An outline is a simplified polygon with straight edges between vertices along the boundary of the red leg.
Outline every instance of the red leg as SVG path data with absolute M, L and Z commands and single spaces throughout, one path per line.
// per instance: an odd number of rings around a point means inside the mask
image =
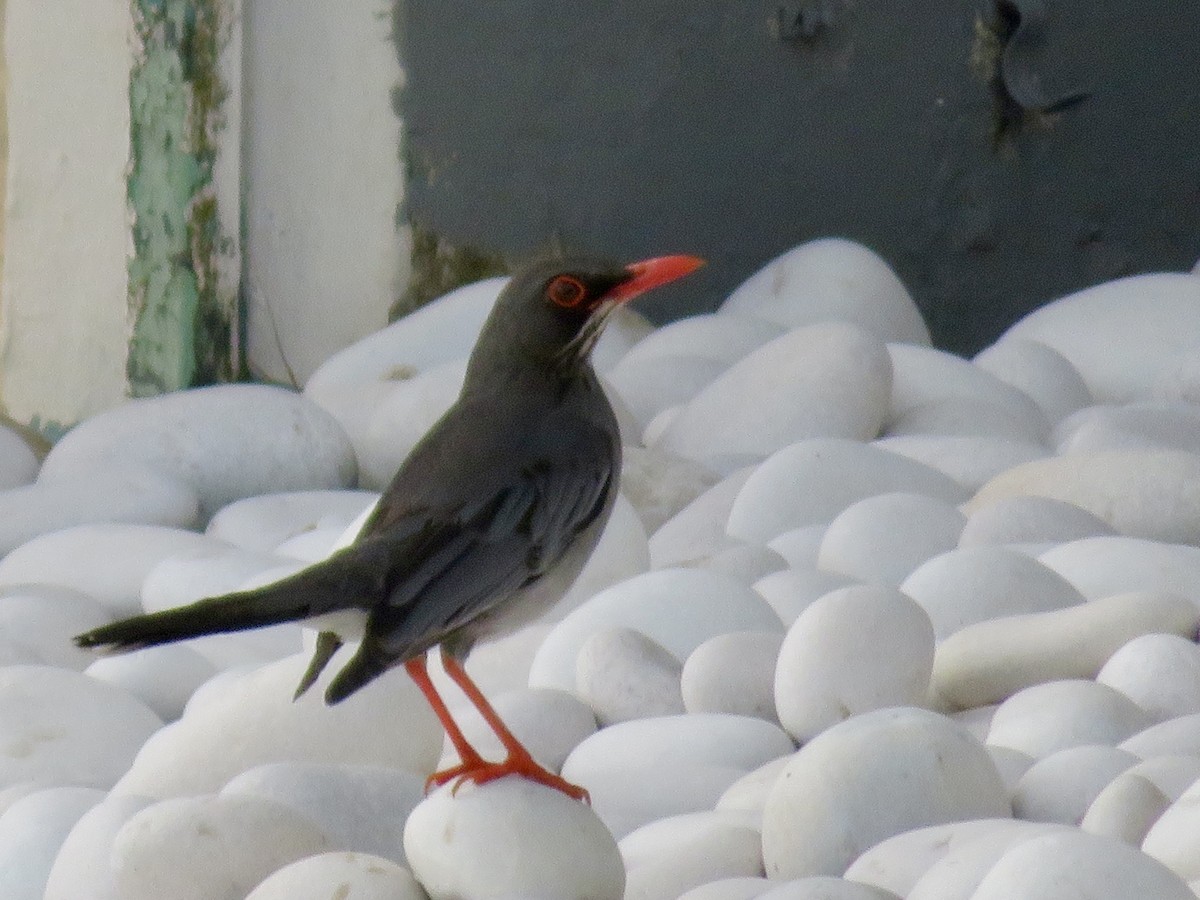
M 501 742 L 507 753 L 505 760 L 498 763 L 480 761 L 478 766 L 465 766 L 458 776 L 460 780 L 469 780 L 481 784 L 511 774 L 516 774 L 560 791 L 575 799 L 588 802 L 588 794 L 586 790 L 569 782 L 537 763 L 529 752 L 511 732 L 457 659 L 442 650 L 442 660 L 444 669 L 472 703 Z
M 470 771 L 484 767 L 488 764 L 470 744 L 462 733 L 428 675 L 425 656 L 421 655 L 405 663 L 405 669 L 421 691 L 443 727 L 448 737 L 458 754 L 461 761 L 460 765 L 434 773 L 426 780 L 426 790 L 435 785 L 439 786 Z

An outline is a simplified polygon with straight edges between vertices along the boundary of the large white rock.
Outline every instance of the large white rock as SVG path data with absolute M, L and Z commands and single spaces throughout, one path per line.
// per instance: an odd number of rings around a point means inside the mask
M 550 897 L 579 900 L 621 900 L 626 879 L 618 847 L 612 836 L 589 807 L 558 792 L 522 779 L 509 777 L 480 786 L 466 785 L 456 792 L 443 787 L 417 806 L 406 822 L 404 846 L 414 874 L 433 900 L 459 898 Z
M 1060 750 L 1034 762 L 1018 781 L 1012 794 L 1014 815 L 1025 820 L 1077 825 L 1095 798 L 1110 781 L 1139 761 L 1134 754 L 1111 746 L 1097 745 L 1081 745 Z
M 1045 457 L 1049 452 L 1045 444 L 999 437 L 971 435 L 904 434 L 887 436 L 873 442 L 873 446 L 904 457 L 942 473 L 960 485 L 968 492 L 974 492 L 998 474 L 1016 466 Z
M 590 790 L 592 805 L 614 834 L 621 836 L 650 821 L 676 814 L 710 809 L 734 781 L 768 761 L 792 753 L 795 745 L 779 727 L 753 717 L 718 714 L 691 714 L 629 721 L 601 730 L 578 745 L 562 766 L 563 777 Z
M 972 818 L 1005 816 L 1010 813 L 1006 790 L 986 750 L 960 726 L 930 711 L 908 708 L 893 708 L 858 715 L 830 728 L 796 753 L 771 789 L 763 814 L 763 853 L 768 877 L 784 879 L 813 875 L 840 875 L 862 851 L 893 835 L 921 826 Z
M 127 795 L 110 794 L 79 817 L 63 841 L 50 868 L 43 900 L 117 900 L 110 857 L 113 841 L 127 820 L 154 801 L 147 798 Z
M 782 726 L 800 743 L 808 742 L 831 725 L 861 713 L 893 706 L 915 706 L 925 702 L 934 655 L 934 632 L 926 612 L 896 589 L 874 584 L 838 589 L 813 602 L 791 625 L 780 648 L 775 675 L 775 703 Z
M 147 648 L 135 653 L 100 657 L 90 664 L 85 671 L 88 676 L 100 682 L 109 684 L 141 700 L 165 722 L 178 719 L 191 696 L 200 686 L 216 674 L 217 670 L 211 661 L 192 648 L 182 644 L 171 644 Z
M 538 649 L 530 671 L 530 686 L 573 690 L 576 683 L 576 666 L 580 649 L 592 634 L 615 626 L 637 630 L 661 645 L 677 659 L 685 658 L 699 644 L 712 636 L 738 630 L 779 630 L 778 617 L 754 590 L 720 573 L 698 569 L 662 569 L 639 575 L 605 589 L 557 623 Z
M 304 816 L 316 824 L 327 838 L 329 849 L 373 854 L 403 865 L 405 861 L 402 847 L 404 822 L 424 796 L 424 778 L 409 772 L 375 766 L 284 761 L 251 768 L 235 777 L 220 791 L 220 796 L 249 795 L 268 799 Z
M 340 897 L 346 900 L 426 900 L 426 895 L 409 870 L 387 859 L 365 853 L 329 852 L 303 858 L 275 871 L 250 892 L 245 900 L 336 900 Z
M 119 778 L 149 735 L 162 724 L 158 717 L 141 702 L 122 691 L 69 670 L 45 666 L 21 665 L 0 667 L 0 788 L 22 781 L 109 788 Z
M 966 521 L 959 538 L 960 547 L 984 544 L 1026 544 L 1044 542 L 1066 542 L 1094 536 L 1114 534 L 1112 527 L 1095 515 L 1071 503 L 1040 496 L 1014 496 L 977 506 Z
M 876 337 L 845 323 L 831 322 L 792 330 L 749 354 L 684 405 L 655 446 L 729 471 L 740 464 L 763 458 L 782 447 L 807 438 L 832 437 L 865 440 L 876 437 L 884 420 L 891 388 L 891 363 L 885 345 Z
M 1200 548 L 1122 536 L 1099 536 L 1070 542 L 1048 550 L 1038 557 L 1041 562 L 1061 575 L 1090 600 L 1135 591 L 1157 591 L 1185 596 L 1200 609 Z
M 273 553 L 279 545 L 290 539 L 312 531 L 331 528 L 343 531 L 378 498 L 373 492 L 354 490 L 306 491 L 265 494 L 234 501 L 218 510 L 208 522 L 205 533 L 242 549 L 262 553 Z
M 777 723 L 774 694 L 776 662 L 784 636 L 776 632 L 738 631 L 716 636 L 700 644 L 685 660 L 680 677 L 680 690 L 684 706 L 689 713 L 724 713 L 753 716 Z
M 1066 608 L 1083 602 L 1083 596 L 1067 581 L 1048 567 L 1022 553 L 1006 547 L 982 545 L 955 549 L 930 559 L 910 574 L 900 585 L 900 590 L 918 603 L 928 613 L 938 640 L 944 640 L 965 626 L 997 617 Z
M 1145 728 L 1121 742 L 1120 747 L 1136 754 L 1144 759 L 1164 755 L 1200 756 L 1200 712 L 1175 718 Z
M 801 441 L 784 448 L 771 455 L 747 478 L 731 507 L 726 529 L 731 536 L 750 542 L 765 543 L 783 532 L 800 526 L 827 523 L 852 503 L 873 495 L 902 490 L 926 495 L 954 504 L 965 499 L 966 491 L 948 477 L 925 466 L 876 447 L 845 439 L 821 438 Z
M 325 683 L 346 656 L 344 649 L 318 684 L 296 702 L 292 695 L 309 660 L 301 654 L 253 670 L 223 675 L 196 694 L 180 720 L 160 730 L 144 745 L 116 790 L 159 798 L 216 791 L 235 775 L 256 765 L 283 760 L 379 765 L 423 775 L 432 772 L 443 742 L 440 727 L 417 689 L 401 668 L 385 674 L 335 707 L 326 707 L 321 696 Z
M 648 534 L 656 532 L 663 524 L 719 481 L 719 477 L 706 467 L 680 456 L 659 450 L 626 445 L 623 450 L 620 492 L 632 505 Z
M 932 348 L 900 343 L 888 346 L 893 365 L 893 385 L 889 423 L 896 421 L 915 408 L 955 398 L 983 403 L 1009 411 L 1016 419 L 1038 424 L 1037 431 L 1044 438 L 1048 433 L 1049 425 L 1040 407 L 1025 393 L 956 355 Z
M 718 799 L 715 805 L 716 810 L 741 810 L 754 812 L 760 821 L 767 797 L 776 780 L 789 763 L 792 753 L 769 761 L 740 777 L 728 786 Z
M 1020 690 L 1045 681 L 1094 677 L 1116 651 L 1132 639 L 1157 632 L 1191 636 L 1200 624 L 1200 614 L 1191 601 L 1177 595 L 1158 592 L 1133 592 L 1104 598 L 1053 611 L 995 618 L 969 625 L 951 635 L 937 647 L 931 683 L 935 695 L 950 706 L 964 709 L 1001 701 Z M 1151 710 L 1141 699 L 1118 684 L 1111 684 Z M 1177 685 L 1189 684 L 1186 674 L 1173 683 Z M 1158 691 L 1159 687 L 1146 684 L 1147 691 Z
M 190 528 L 198 524 L 200 517 L 199 496 L 181 479 L 144 466 L 130 465 L 112 465 L 97 470 L 0 490 L 0 554 L 6 553 L 38 536 L 73 526 L 95 522 L 122 522 Z
M 1195 896 L 1182 881 L 1167 868 L 1136 849 L 1116 840 L 1092 835 L 1076 830 L 1066 830 L 1034 837 L 1018 844 L 1003 855 L 982 879 L 970 900 L 1062 900 L 1066 897 L 1078 897 L 1090 900 L 1126 900 L 1133 897 L 1153 897 L 1157 900 L 1191 900 Z
M 1115 450 L 1164 449 L 1200 453 L 1200 411 L 1195 404 L 1185 401 L 1147 401 L 1122 405 L 1099 405 L 1082 409 L 1065 419 L 1056 427 L 1054 437 L 1059 453 L 1090 453 Z
M 766 890 L 770 889 L 772 883 L 764 877 L 741 876 L 737 877 L 724 878 L 709 882 L 687 891 L 679 896 L 678 900 L 751 900 L 760 896 Z
M 190 531 L 147 525 L 103 523 L 76 526 L 37 537 L 12 551 L 0 561 L 0 585 L 37 584 L 62 586 L 85 593 L 104 604 L 115 615 L 126 616 L 142 612 L 140 597 L 142 585 L 149 571 L 166 557 L 190 551 L 221 551 L 229 548 L 224 543 Z
M 71 639 L 74 635 L 111 621 L 111 617 L 100 603 L 83 593 L 68 588 L 31 584 L 11 586 L 0 590 L 0 665 L 26 663 L 43 664 L 78 670 L 86 668 L 94 658 L 94 654 L 77 648 Z
M 687 891 L 718 879 L 761 876 L 763 872 L 760 835 L 755 817 L 747 813 L 704 811 L 665 818 L 645 825 L 621 839 L 619 845 L 627 873 L 624 900 L 676 900 Z
M 1150 778 L 1126 771 L 1111 780 L 1094 798 L 1080 822 L 1080 828 L 1089 833 L 1114 838 L 1134 846 L 1140 846 L 1153 824 L 1171 804 L 1171 800 Z
M 956 546 L 966 518 L 950 503 L 919 494 L 897 492 L 878 495 L 851 504 L 829 524 L 820 546 L 817 562 L 819 569 L 843 574 L 858 581 L 897 586 L 924 561 Z
M 127 820 L 113 839 L 110 860 L 115 897 L 127 900 L 241 900 L 270 873 L 293 861 L 328 850 L 328 839 L 307 817 L 259 796 L 227 795 L 170 798 L 146 807 Z
M 632 719 L 683 713 L 684 705 L 680 689 L 681 664 L 678 659 L 659 644 L 635 629 L 616 627 L 593 632 L 580 646 L 576 662 L 576 691 L 591 708 L 602 726 Z
M 973 361 L 978 367 L 1027 394 L 1040 406 L 1049 422 L 1055 423 L 1076 410 L 1090 405 L 1093 401 L 1090 390 L 1077 370 L 1062 354 L 1050 347 L 1036 341 L 1011 338 L 986 349 L 974 357 Z
M 624 359 L 613 374 L 615 382 L 610 382 L 608 386 L 629 410 L 640 428 L 641 439 L 649 445 L 656 446 L 669 425 L 663 421 L 651 432 L 650 426 L 662 412 L 671 409 L 681 409 L 715 380 L 728 368 L 729 364 L 717 359 L 683 353 L 673 354 L 657 354 L 628 363 Z
M 103 798 L 103 792 L 93 788 L 61 787 L 31 793 L 9 807 L 0 817 L 0 895 L 7 900 L 42 900 L 52 865 L 63 842 L 79 818 Z
M 734 290 L 721 306 L 720 312 L 755 316 L 790 327 L 826 320 L 838 320 L 852 322 L 886 340 L 928 345 L 930 341 L 928 329 L 905 287 L 888 264 L 878 255 L 863 245 L 843 238 L 822 238 L 801 244 L 783 253 L 767 263 Z
M 1156 718 L 1162 720 L 1200 712 L 1200 649 L 1195 642 L 1197 622 L 1193 620 L 1186 629 L 1160 629 L 1160 633 L 1146 633 L 1129 641 L 1111 656 L 1097 675 L 1097 681 L 1119 690 Z
M 1117 745 L 1149 724 L 1150 716 L 1129 699 L 1112 688 L 1084 680 L 1063 680 L 1039 684 L 1022 690 L 1001 704 L 993 717 L 987 743 L 1020 750 L 1036 758 L 1042 758 L 1056 751 L 1086 744 Z
M 1175 450 L 1115 450 L 1053 457 L 1026 463 L 999 475 L 983 486 L 967 506 L 968 513 L 996 500 L 1014 496 L 1033 495 L 1066 501 L 1095 514 L 1122 534 L 1166 542 L 1195 544 L 1200 542 L 1200 455 Z
M 59 440 L 44 462 L 38 479 L 45 482 L 114 465 L 134 463 L 157 469 L 190 485 L 199 495 L 202 514 L 206 517 L 231 501 L 251 495 L 281 491 L 349 487 L 357 474 L 353 447 L 337 421 L 314 403 L 290 391 L 266 385 L 232 384 L 193 389 L 129 402 L 89 418 Z
M 706 490 L 660 526 L 650 537 L 649 546 L 652 568 L 663 568 L 692 562 L 740 543 L 727 535 L 725 527 L 731 507 L 742 488 L 756 467 L 748 466 L 726 476 L 716 484 Z
M 153 612 L 184 605 L 206 597 L 218 595 L 239 589 L 253 581 L 266 583 L 304 567 L 298 561 L 278 556 L 268 552 L 246 550 L 222 544 L 215 546 L 186 550 L 162 559 L 147 572 L 141 588 L 142 607 L 147 611 Z
M 1186 274 L 1156 273 L 1122 278 L 1084 289 L 1033 311 L 1006 331 L 1000 342 L 1016 339 L 1037 341 L 1056 350 L 1070 362 L 1081 375 L 1098 402 L 1124 401 L 1147 395 L 1164 357 L 1200 345 L 1200 281 Z
M 896 894 L 872 886 L 826 876 L 815 876 L 787 882 L 758 895 L 758 900 L 899 900 Z
M 1048 427 L 1043 413 L 1036 407 L 1024 409 L 977 398 L 953 396 L 919 404 L 892 418 L 887 427 L 887 436 L 928 435 L 988 438 L 1030 444 L 1040 444 L 1046 439 Z
M 1190 881 L 1200 879 L 1200 790 L 1194 783 L 1160 815 L 1148 831 L 1142 844 L 1144 852 L 1165 864 L 1181 877 Z
M 755 591 L 765 599 L 785 626 L 790 627 L 799 615 L 815 601 L 829 592 L 855 584 L 854 580 L 847 576 L 807 566 L 800 566 L 773 573 L 761 579 L 753 585 Z
M 782 556 L 791 568 L 816 567 L 819 550 L 827 527 L 824 523 L 791 529 L 780 534 L 768 542 L 767 546 Z
M 691 564 L 696 567 L 724 573 L 747 585 L 751 586 L 767 575 L 785 569 L 788 564 L 780 554 L 766 546 L 750 544 L 744 544 L 719 551 Z

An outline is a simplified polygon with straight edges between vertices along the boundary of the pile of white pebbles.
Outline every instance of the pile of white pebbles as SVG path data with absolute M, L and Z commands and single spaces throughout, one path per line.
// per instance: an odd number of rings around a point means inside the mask
M 1141 275 L 1098 285 L 1034 311 L 971 362 L 930 348 L 928 331 L 905 288 L 879 256 L 852 242 L 832 238 L 799 246 L 764 267 L 712 313 L 653 329 L 632 311 L 616 319 L 596 353 L 628 444 L 621 499 L 596 555 L 551 620 L 476 650 L 468 666 L 539 760 L 590 791 L 590 806 L 517 778 L 423 795 L 425 776 L 452 758 L 435 718 L 401 669 L 330 709 L 317 689 L 292 702 L 314 635 L 293 624 L 102 659 L 73 647 L 70 636 L 112 619 L 274 579 L 331 552 L 459 387 L 466 355 L 502 281 L 460 289 L 327 361 L 299 394 L 263 385 L 221 386 L 128 403 L 79 424 L 40 462 L 19 434 L 0 427 L 0 897 L 10 900 L 404 900 L 415 898 L 636 898 L 640 900 L 1016 900 L 1190 898 L 1200 893 L 1200 310 L 1200 271 Z M 496 754 L 477 717 L 463 711 L 467 732 Z

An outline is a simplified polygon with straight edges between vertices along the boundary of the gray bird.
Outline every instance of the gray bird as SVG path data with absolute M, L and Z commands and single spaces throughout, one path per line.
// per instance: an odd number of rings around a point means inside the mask
M 430 777 L 432 785 L 466 779 L 480 784 L 514 772 L 584 800 L 585 791 L 539 765 L 505 726 L 462 666 L 477 640 L 511 631 L 534 619 L 562 596 L 590 556 L 615 500 L 622 453 L 616 419 L 589 361 L 591 352 L 612 310 L 639 294 L 693 272 L 703 261 L 691 256 L 667 256 L 623 266 L 584 257 L 537 262 L 514 276 L 497 300 L 470 356 L 463 388 L 456 402 L 411 451 L 352 544 L 323 561 L 268 586 L 205 599 L 181 608 L 121 620 L 75 637 L 78 646 L 121 652 L 201 636 L 314 618 L 322 630 L 311 662 L 296 692 L 297 698 L 313 684 L 349 633 L 348 620 L 362 630 L 360 647 L 327 686 L 325 702 L 336 704 L 391 668 L 403 664 L 434 709 L 462 763 Z M 478 709 L 507 750 L 503 762 L 487 762 L 467 741 L 427 675 L 426 651 L 439 646 L 445 670 Z

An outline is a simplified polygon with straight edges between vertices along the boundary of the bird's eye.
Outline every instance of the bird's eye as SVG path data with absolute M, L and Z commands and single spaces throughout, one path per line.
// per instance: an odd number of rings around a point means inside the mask
M 558 275 L 548 285 L 545 292 L 547 298 L 556 305 L 566 308 L 573 308 L 579 305 L 585 298 L 587 291 L 583 283 L 576 278 L 568 275 Z

